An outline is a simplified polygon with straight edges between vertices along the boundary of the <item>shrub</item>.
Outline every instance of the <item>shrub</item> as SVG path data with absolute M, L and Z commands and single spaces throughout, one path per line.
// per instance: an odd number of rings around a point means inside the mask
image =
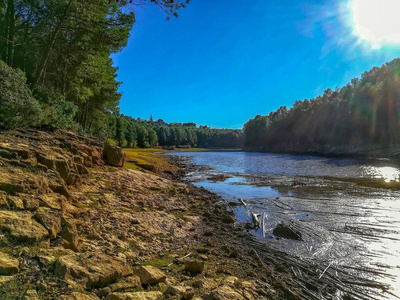
M 74 121 L 74 118 L 77 112 L 77 108 L 72 102 L 63 100 L 63 97 L 53 92 L 48 91 L 42 88 L 36 88 L 33 93 L 34 97 L 38 100 L 42 108 L 43 112 L 43 119 L 42 124 L 50 128 L 65 129 L 72 129 L 77 130 L 77 125 Z
M 0 60 L 0 126 L 4 128 L 17 128 L 35 126 L 40 124 L 42 119 L 42 111 L 38 101 L 33 98 L 30 90 L 26 82 L 26 78 L 24 74 L 21 70 L 11 68 L 4 62 Z

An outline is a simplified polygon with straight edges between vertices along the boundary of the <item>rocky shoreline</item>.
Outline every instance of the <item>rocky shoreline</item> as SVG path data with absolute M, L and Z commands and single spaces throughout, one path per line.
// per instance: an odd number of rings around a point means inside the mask
M 0 299 L 221 299 L 288 299 L 303 298 L 304 292 L 279 262 L 274 263 L 261 259 L 251 242 L 252 238 L 227 209 L 223 200 L 214 194 L 172 178 L 171 173 L 153 174 L 148 170 L 138 171 L 104 164 L 121 165 L 125 157 L 117 147 L 105 155 L 103 144 L 98 140 L 69 133 L 27 130 L 0 133 Z

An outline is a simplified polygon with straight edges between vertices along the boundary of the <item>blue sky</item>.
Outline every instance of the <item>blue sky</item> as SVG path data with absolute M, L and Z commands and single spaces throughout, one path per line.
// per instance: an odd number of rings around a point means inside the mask
M 192 122 L 218 128 L 241 128 L 246 121 L 258 114 L 266 114 L 282 105 L 291 106 L 294 101 L 316 97 L 328 88 L 341 87 L 355 77 L 360 77 L 361 73 L 400 56 L 400 47 L 395 44 L 378 46 L 360 39 L 353 27 L 352 0 L 317 0 L 313 1 L 273 0 L 255 0 L 251 1 L 235 0 L 191 0 L 190 4 L 179 12 L 179 18 L 167 20 L 160 10 L 154 6 L 139 8 L 136 12 L 136 20 L 127 47 L 113 57 L 115 65 L 119 67 L 118 80 L 123 81 L 120 90 L 123 94 L 120 105 L 123 114 L 146 119 L 152 114 L 155 119 L 161 118 L 167 122 Z

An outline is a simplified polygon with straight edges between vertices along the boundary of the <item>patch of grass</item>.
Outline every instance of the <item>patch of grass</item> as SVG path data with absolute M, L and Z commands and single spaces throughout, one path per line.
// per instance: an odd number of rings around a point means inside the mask
M 141 265 L 150 265 L 160 269 L 164 269 L 170 264 L 174 261 L 173 260 L 171 257 L 167 256 L 163 257 L 159 257 L 148 260 L 141 263 Z M 171 264 L 170 268 L 172 266 Z
M 147 164 L 154 165 L 159 173 L 166 172 L 171 173 L 175 173 L 178 171 L 178 167 L 170 163 L 169 158 L 163 154 L 167 151 L 165 150 L 152 148 L 148 149 L 137 149 L 127 148 L 122 151 L 127 155 L 127 162 L 125 163 L 125 167 L 130 169 L 137 170 L 143 170 L 135 164 Z

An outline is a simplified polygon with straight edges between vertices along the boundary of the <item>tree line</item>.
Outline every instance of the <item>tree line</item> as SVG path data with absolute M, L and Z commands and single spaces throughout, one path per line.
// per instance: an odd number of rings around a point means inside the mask
M 152 120 L 152 116 L 148 121 L 139 118 L 135 119 L 131 117 L 118 114 L 109 114 L 108 136 L 117 142 L 121 147 L 141 147 L 145 148 L 158 146 L 169 147 L 175 146 L 189 148 L 189 147 L 238 149 L 243 147 L 244 136 L 242 130 L 238 129 L 217 129 L 206 126 L 198 125 L 192 122 L 184 123 L 167 123 L 160 119 L 156 121 Z
M 324 94 L 310 100 L 296 101 L 289 110 L 285 105 L 267 115 L 258 115 L 251 119 L 244 125 L 245 144 L 246 150 L 257 151 L 298 152 L 333 153 L 357 153 L 375 149 L 383 149 L 400 145 L 400 85 L 400 59 L 396 59 L 379 67 L 375 67 L 361 75 L 361 78 L 355 78 L 349 83 L 341 88 L 324 90 Z

